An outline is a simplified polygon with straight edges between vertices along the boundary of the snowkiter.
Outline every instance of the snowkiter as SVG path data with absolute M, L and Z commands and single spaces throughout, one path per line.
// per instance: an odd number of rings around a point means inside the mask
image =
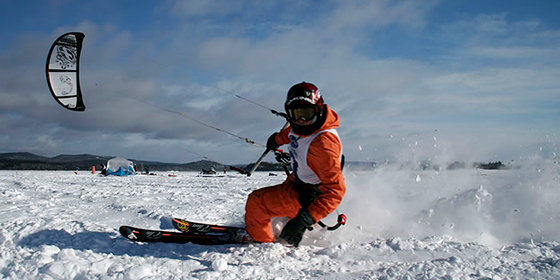
M 283 228 L 279 237 L 291 245 L 298 246 L 301 241 L 306 230 L 335 210 L 340 203 L 345 193 L 345 184 L 341 169 L 342 151 L 342 145 L 336 129 L 339 125 L 339 117 L 324 101 L 317 87 L 311 83 L 303 82 L 291 87 L 288 92 L 285 107 L 290 125 L 282 131 L 271 135 L 267 142 L 267 149 L 274 151 L 281 145 L 289 144 L 289 151 L 293 173 L 281 184 L 260 189 L 251 193 L 247 199 L 245 220 L 247 233 L 257 242 L 274 242 L 271 221 L 271 217 L 286 217 L 290 219 Z

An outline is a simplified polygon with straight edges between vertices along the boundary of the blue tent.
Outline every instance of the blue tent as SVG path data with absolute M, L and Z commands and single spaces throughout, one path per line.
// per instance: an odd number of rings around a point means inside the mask
M 107 168 L 106 175 L 125 176 L 131 175 L 135 175 L 136 173 L 134 169 L 134 166 L 132 161 L 119 157 L 111 159 L 107 162 Z

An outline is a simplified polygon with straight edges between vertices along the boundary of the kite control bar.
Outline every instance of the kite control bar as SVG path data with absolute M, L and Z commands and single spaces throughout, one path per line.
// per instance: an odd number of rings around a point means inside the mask
M 326 228 L 326 230 L 331 231 L 337 230 L 339 227 L 345 224 L 347 219 L 346 215 L 342 214 L 339 214 L 338 217 L 337 222 L 336 224 L 332 226 L 328 226 L 321 221 L 320 220 L 317 224 L 323 228 Z M 311 231 L 313 230 L 313 227 L 309 227 L 308 230 Z
M 318 226 L 319 225 L 324 228 L 325 228 L 330 231 L 333 231 L 339 228 L 340 226 L 345 224 L 347 219 L 346 215 L 342 214 L 339 214 L 338 216 L 337 223 L 333 226 L 328 226 L 321 221 L 318 222 Z
M 254 165 L 251 169 L 251 170 L 247 172 L 247 176 L 251 176 L 252 174 L 258 167 L 264 159 L 269 152 L 270 151 L 267 147 L 266 149 L 261 156 Z M 289 122 L 286 122 L 282 128 L 279 130 L 281 131 L 285 129 L 289 124 Z

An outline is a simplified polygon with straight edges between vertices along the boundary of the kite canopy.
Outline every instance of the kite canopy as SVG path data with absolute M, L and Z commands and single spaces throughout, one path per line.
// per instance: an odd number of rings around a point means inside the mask
M 132 161 L 119 157 L 115 157 L 117 158 L 110 159 L 107 163 L 107 168 L 106 175 L 126 176 L 131 175 L 135 175 L 134 165 Z
M 83 33 L 75 32 L 64 34 L 55 40 L 47 56 L 46 69 L 46 73 L 47 83 L 54 98 L 58 103 L 67 109 L 77 111 L 85 111 L 85 106 L 83 102 L 79 79 L 79 65 L 82 42 L 85 36 Z

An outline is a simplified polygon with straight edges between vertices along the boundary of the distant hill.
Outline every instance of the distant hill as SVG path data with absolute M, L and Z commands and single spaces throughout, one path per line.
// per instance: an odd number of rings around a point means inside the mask
M 0 153 L 0 170 L 75 170 L 78 168 L 81 170 L 91 170 L 93 165 L 99 171 L 102 164 L 106 164 L 108 160 L 116 156 L 102 156 L 86 154 L 72 155 L 60 155 L 53 157 L 46 157 L 24 152 L 19 153 Z M 198 171 L 207 170 L 213 168 L 218 172 L 225 170 L 231 171 L 230 166 L 217 162 L 205 160 L 182 164 L 176 163 L 168 163 L 135 159 L 129 159 L 137 165 L 138 170 L 142 169 L 151 171 Z M 437 170 L 446 169 L 448 170 L 470 168 L 485 169 L 508 169 L 515 168 L 514 166 L 497 161 L 498 162 L 479 163 L 479 162 L 469 165 L 463 162 L 454 162 L 445 167 L 435 166 L 425 163 L 421 164 L 418 168 L 422 170 L 428 170 L 432 169 Z M 359 162 L 347 161 L 344 168 L 349 171 L 372 170 L 386 163 L 368 162 Z M 257 169 L 257 171 L 284 171 L 283 166 L 277 163 L 262 162 Z M 235 165 L 235 167 L 248 171 L 255 163 L 244 165 Z
M 75 170 L 78 168 L 81 170 L 91 170 L 94 165 L 98 171 L 102 164 L 106 164 L 108 160 L 116 156 L 102 156 L 86 154 L 72 155 L 60 155 L 53 157 L 46 157 L 24 152 L 21 153 L 0 153 L 0 170 Z M 174 163 L 168 163 L 135 159 L 128 159 L 134 162 L 140 171 L 143 166 L 150 171 L 202 171 L 202 169 L 209 169 L 213 168 L 220 173 L 225 168 L 229 171 L 229 166 L 217 162 L 205 160 L 182 164 Z M 282 170 L 280 164 L 263 162 L 256 171 L 265 171 Z M 237 165 L 236 167 L 245 169 L 248 165 Z
M 39 156 L 31 153 L 23 152 L 21 153 L 0 153 L 0 160 L 43 160 L 48 159 L 47 157 Z

